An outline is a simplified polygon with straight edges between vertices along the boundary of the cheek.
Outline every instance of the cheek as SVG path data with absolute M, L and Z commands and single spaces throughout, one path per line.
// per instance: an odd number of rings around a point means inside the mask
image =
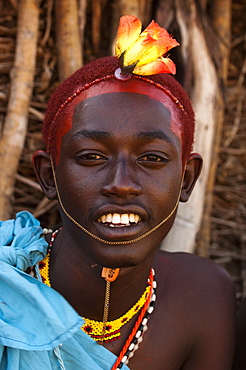
M 145 188 L 149 206 L 151 210 L 152 214 L 155 214 L 159 221 L 167 216 L 173 209 L 176 205 L 179 199 L 181 188 L 181 181 L 182 177 L 181 172 L 177 173 L 177 169 L 176 171 L 166 171 L 163 175 L 161 179 L 153 176 L 149 185 Z
M 57 166 L 57 174 L 56 172 L 58 186 L 60 194 L 64 202 L 66 198 L 73 199 L 73 200 L 81 196 L 84 192 L 86 187 L 84 183 L 86 179 L 82 178 L 84 177 L 78 174 L 78 173 L 72 165 L 67 163 L 67 162 L 62 156 L 60 161 L 60 165 Z

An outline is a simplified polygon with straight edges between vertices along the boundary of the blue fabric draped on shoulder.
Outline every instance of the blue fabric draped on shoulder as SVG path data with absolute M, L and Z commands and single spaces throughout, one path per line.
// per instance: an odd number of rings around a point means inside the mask
M 68 370 L 78 369 L 85 370 L 101 370 L 110 369 L 116 360 L 115 356 L 105 348 L 99 345 L 80 329 L 83 320 L 64 298 L 60 294 L 37 279 L 25 273 L 28 267 L 34 266 L 46 256 L 48 246 L 43 236 L 43 232 L 39 222 L 28 211 L 18 213 L 15 220 L 0 221 L 0 370 L 26 370 L 30 368 L 37 370 L 49 369 L 53 370 L 62 368 Z M 64 362 L 64 367 L 60 367 L 60 361 Z M 57 358 L 57 353 L 61 355 L 61 360 Z M 128 368 L 125 364 L 122 369 L 127 370 Z
M 0 344 L 20 349 L 29 350 L 45 350 L 53 348 L 69 337 L 75 331 L 81 326 L 82 320 L 75 311 L 61 295 L 38 280 L 24 272 L 28 267 L 33 266 L 44 258 L 47 252 L 48 245 L 43 236 L 43 231 L 38 220 L 37 220 L 28 212 L 24 211 L 17 214 L 15 220 L 1 221 L 0 226 L 0 340 Z
M 16 219 L 4 221 L 0 221 L 0 261 L 5 262 L 15 267 L 20 270 L 25 271 L 28 267 L 33 266 L 44 258 L 47 252 L 47 243 L 43 237 L 42 238 L 43 231 L 38 220 L 33 217 L 33 215 L 26 211 L 23 211 L 16 214 Z

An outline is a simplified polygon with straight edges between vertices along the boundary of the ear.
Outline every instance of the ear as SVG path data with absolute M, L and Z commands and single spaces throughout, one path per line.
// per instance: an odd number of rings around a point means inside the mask
M 187 202 L 190 196 L 198 178 L 201 172 L 203 161 L 201 156 L 197 153 L 192 153 L 189 157 L 187 161 L 184 176 L 183 182 L 180 199 L 181 202 Z
M 41 187 L 43 192 L 48 199 L 51 200 L 57 199 L 57 195 L 55 186 L 50 159 L 50 155 L 45 151 L 39 150 L 34 153 L 33 158 L 33 165 L 36 176 Z

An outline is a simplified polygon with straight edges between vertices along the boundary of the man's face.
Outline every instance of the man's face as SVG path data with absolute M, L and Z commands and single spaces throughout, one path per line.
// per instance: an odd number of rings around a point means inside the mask
M 147 232 L 168 216 L 175 206 L 179 195 L 182 177 L 181 143 L 179 138 L 171 130 L 171 119 L 169 110 L 163 104 L 144 95 L 126 92 L 104 94 L 89 98 L 77 104 L 74 112 L 72 129 L 62 138 L 60 163 L 56 168 L 57 180 L 61 198 L 66 209 L 74 219 L 95 235 L 110 241 L 120 241 L 134 239 Z M 78 238 L 80 232 L 83 239 L 81 246 L 84 254 L 89 256 L 92 260 L 105 266 L 118 267 L 133 265 L 143 261 L 147 256 L 152 255 L 171 227 L 174 217 L 150 235 L 140 241 L 128 245 L 110 246 L 94 240 L 83 232 L 63 215 L 64 224 L 74 238 Z

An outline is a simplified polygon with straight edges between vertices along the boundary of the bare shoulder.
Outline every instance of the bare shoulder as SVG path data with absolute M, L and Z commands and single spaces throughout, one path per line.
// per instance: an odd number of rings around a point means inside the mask
M 227 370 L 231 369 L 235 340 L 235 328 L 236 310 L 234 286 L 229 274 L 221 267 L 209 260 L 185 253 L 170 253 L 159 251 L 156 257 L 154 266 L 156 273 L 157 286 L 156 315 L 153 319 L 153 332 L 157 333 L 158 339 L 155 344 L 158 348 L 158 341 L 163 342 L 168 350 L 165 354 L 165 360 L 169 365 L 169 369 L 197 370 L 205 370 L 210 369 Z M 174 355 L 173 348 L 179 349 L 179 356 Z
M 194 293 L 200 293 L 196 297 L 197 300 L 202 299 L 205 295 L 207 303 L 214 299 L 220 300 L 227 297 L 232 299 L 234 305 L 235 299 L 234 285 L 230 276 L 225 269 L 208 259 L 199 257 L 188 253 L 184 253 L 180 252 L 176 253 L 170 253 L 162 251 L 159 251 L 155 261 L 156 273 L 161 283 L 161 288 L 165 290 L 166 284 L 161 282 L 166 282 L 174 288 L 183 287 L 186 295 L 191 291 L 192 295 L 195 297 Z

